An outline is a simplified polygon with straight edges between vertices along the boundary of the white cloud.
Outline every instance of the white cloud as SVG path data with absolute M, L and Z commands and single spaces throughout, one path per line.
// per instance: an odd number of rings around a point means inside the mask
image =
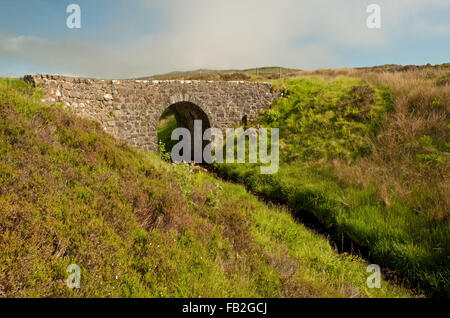
M 165 26 L 159 33 L 132 38 L 125 43 L 110 44 L 99 40 L 95 42 L 79 39 L 54 41 L 33 37 L 0 35 L 0 56 L 20 58 L 27 62 L 43 66 L 51 72 L 99 77 L 134 77 L 169 71 L 202 68 L 242 68 L 266 65 L 280 65 L 303 68 L 325 67 L 339 64 L 341 59 L 334 50 L 338 47 L 347 49 L 376 48 L 388 45 L 404 32 L 416 26 L 433 28 L 421 19 L 416 23 L 414 18 L 431 3 L 435 6 L 448 6 L 448 1 L 435 0 L 429 1 L 411 0 L 379 1 L 382 9 L 382 29 L 375 31 L 366 28 L 366 5 L 377 1 L 335 0 L 302 1 L 294 0 L 238 0 L 219 1 L 215 0 L 163 1 L 141 0 L 135 10 L 144 10 L 157 4 L 166 14 Z M 119 19 L 115 23 L 114 32 L 120 32 L 120 26 L 132 22 Z M 448 26 L 439 26 L 446 31 Z

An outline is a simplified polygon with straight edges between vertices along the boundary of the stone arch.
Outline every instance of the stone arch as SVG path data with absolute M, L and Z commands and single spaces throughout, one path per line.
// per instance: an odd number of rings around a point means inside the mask
M 186 128 L 190 131 L 191 135 L 191 145 L 192 153 L 191 157 L 193 158 L 194 142 L 194 120 L 202 120 L 202 137 L 205 130 L 212 127 L 211 122 L 212 122 L 211 117 L 203 108 L 194 103 L 190 101 L 182 100 L 184 101 L 177 101 L 164 108 L 158 115 L 158 123 L 165 112 L 170 111 L 174 115 L 177 122 L 177 126 L 181 128 Z M 204 140 L 202 143 L 202 149 L 210 142 Z
M 53 103 L 63 103 L 65 108 L 69 109 L 76 115 L 100 122 L 104 130 L 120 140 L 125 141 L 143 151 L 154 151 L 158 149 L 157 128 L 159 120 L 165 109 L 174 104 L 182 102 L 192 103 L 199 107 L 206 115 L 211 126 L 223 130 L 227 127 L 231 127 L 240 122 L 250 121 L 258 116 L 259 111 L 267 108 L 273 101 L 280 97 L 278 93 L 273 91 L 271 83 L 252 82 L 241 82 L 157 80 L 106 80 L 35 74 L 25 76 L 24 79 L 43 91 L 44 95 L 43 101 Z

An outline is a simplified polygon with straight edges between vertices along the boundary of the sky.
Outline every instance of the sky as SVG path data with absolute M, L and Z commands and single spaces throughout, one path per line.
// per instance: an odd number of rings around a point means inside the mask
M 268 66 L 279 66 L 304 69 L 369 66 L 387 64 L 438 64 L 450 62 L 450 0 L 214 0 L 0 0 L 0 76 L 18 77 L 27 74 L 39 73 L 104 78 L 131 78 L 175 71 L 191 70 L 203 68 L 218 69 L 238 69 Z M 70 29 L 65 22 L 70 14 L 65 11 L 72 2 L 81 7 L 81 28 Z M 378 4 L 380 8 L 381 28 L 368 28 L 366 22 L 370 14 L 366 11 L 369 4 Z

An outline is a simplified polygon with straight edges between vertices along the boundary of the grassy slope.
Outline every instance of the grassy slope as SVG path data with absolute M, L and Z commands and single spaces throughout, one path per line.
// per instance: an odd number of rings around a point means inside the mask
M 76 118 L 58 107 L 39 104 L 39 93 L 21 81 L 2 79 L 0 83 L 0 294 L 11 297 L 35 296 L 72 297 L 212 297 L 345 296 L 409 296 L 408 292 L 383 280 L 381 289 L 366 289 L 366 263 L 354 256 L 337 254 L 325 238 L 315 234 L 296 223 L 288 212 L 262 204 L 241 186 L 225 183 L 201 172 L 196 173 L 188 166 L 175 166 L 162 162 L 156 155 L 139 152 L 105 134 L 97 123 Z M 82 270 L 81 290 L 71 290 L 65 286 L 66 268 L 71 263 L 79 264 Z
M 448 156 L 450 141 L 448 81 L 442 81 L 449 73 L 438 71 L 415 71 L 402 73 L 358 74 L 356 70 L 342 70 L 343 74 L 355 77 L 335 77 L 337 72 L 320 71 L 305 75 L 317 75 L 321 77 L 306 77 L 275 82 L 287 96 L 281 99 L 254 124 L 269 127 L 280 127 L 280 145 L 281 167 L 277 175 L 263 176 L 255 165 L 222 164 L 218 168 L 224 174 L 247 185 L 252 191 L 269 199 L 287 204 L 295 213 L 312 215 L 338 238 L 344 235 L 368 250 L 373 260 L 396 271 L 431 294 L 449 295 L 449 243 L 450 233 L 449 218 L 450 206 L 448 199 L 450 172 Z

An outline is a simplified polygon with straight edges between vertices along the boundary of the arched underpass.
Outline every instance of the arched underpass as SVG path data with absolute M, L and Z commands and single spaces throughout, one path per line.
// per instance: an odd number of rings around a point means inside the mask
M 159 120 L 158 125 L 158 143 L 163 146 L 165 151 L 170 152 L 175 144 L 179 141 L 175 140 L 171 140 L 172 131 L 176 128 L 185 128 L 189 130 L 191 137 L 191 160 L 194 160 L 193 150 L 194 152 L 194 135 L 200 132 L 195 132 L 194 125 L 194 120 L 200 120 L 202 125 L 201 128 L 201 137 L 207 129 L 211 127 L 210 121 L 207 114 L 198 106 L 190 102 L 178 102 L 171 105 L 164 111 Z M 202 151 L 208 142 L 204 140 L 202 143 Z

